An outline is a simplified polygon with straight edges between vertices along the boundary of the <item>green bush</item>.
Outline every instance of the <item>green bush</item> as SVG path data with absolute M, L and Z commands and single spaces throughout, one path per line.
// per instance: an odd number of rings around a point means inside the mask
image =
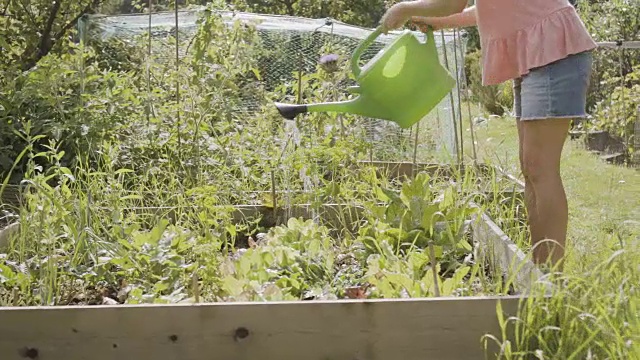
M 139 91 L 135 84 L 135 78 L 132 73 L 118 73 L 101 70 L 95 63 L 83 63 L 83 59 L 88 60 L 92 53 L 88 51 L 84 54 L 77 50 L 74 54 L 50 55 L 44 57 L 32 71 L 12 78 L 6 77 L 0 79 L 0 120 L 2 127 L 0 134 L 3 154 L 0 158 L 0 174 L 3 178 L 8 174 L 15 160 L 28 143 L 28 133 L 42 136 L 34 144 L 35 149 L 45 152 L 50 140 L 56 141 L 59 151 L 65 154 L 60 160 L 62 166 L 72 166 L 77 152 L 91 152 L 93 146 L 110 137 L 114 130 L 131 121 L 134 116 L 140 112 L 141 104 L 137 95 Z M 23 158 L 13 171 L 13 177 L 18 180 L 24 171 L 27 159 Z
M 485 86 L 482 85 L 481 51 L 477 50 L 468 54 L 465 63 L 465 70 L 469 84 L 469 89 L 471 92 L 473 101 L 481 103 L 485 110 L 491 114 L 501 116 L 505 114 L 506 110 L 512 107 L 513 101 L 512 82 L 509 81 L 499 85 Z
M 577 8 L 588 30 L 596 41 L 628 41 L 637 40 L 640 36 L 640 7 L 637 0 L 630 1 L 626 0 L 579 0 Z M 608 97 L 612 91 L 618 84 L 607 81 L 614 77 L 630 74 L 635 66 L 640 65 L 640 58 L 634 50 L 627 51 L 622 58 L 619 50 L 608 50 L 603 47 L 594 51 L 594 68 L 588 102 L 589 107 L 593 107 L 597 103 Z
M 148 77 L 144 65 L 143 38 L 132 40 L 128 47 L 122 41 L 94 42 L 84 49 L 71 43 L 67 45 L 73 51 L 63 54 L 52 53 L 42 58 L 30 72 L 0 72 L 0 175 L 3 180 L 10 174 L 12 183 L 20 181 L 25 173 L 28 159 L 19 156 L 29 142 L 29 134 L 38 137 L 33 143 L 35 151 L 47 151 L 50 141 L 55 141 L 58 152 L 65 154 L 60 159 L 60 165 L 71 168 L 77 166 L 78 156 L 82 155 L 83 161 L 92 161 L 105 142 L 119 142 L 120 162 L 132 168 L 148 166 L 163 156 L 178 156 L 173 151 L 191 159 L 198 158 L 202 149 L 223 146 L 215 143 L 215 135 L 232 130 L 224 128 L 221 120 L 229 120 L 245 95 L 261 94 L 261 88 L 253 83 L 255 76 L 255 27 L 226 26 L 218 15 L 202 18 L 195 38 L 182 40 L 184 49 L 191 42 L 191 53 L 183 59 L 178 72 L 173 59 L 160 57 L 150 65 Z M 180 103 L 176 101 L 176 86 L 181 84 Z M 45 169 L 49 164 L 39 163 Z M 211 136 L 205 142 L 203 136 Z
M 596 129 L 608 131 L 612 135 L 618 136 L 624 139 L 630 139 L 634 130 L 633 126 L 637 118 L 637 110 L 640 105 L 640 65 L 638 65 L 633 72 L 625 76 L 624 87 L 620 78 L 613 77 L 609 82 L 604 84 L 607 86 L 618 84 L 608 96 L 595 104 L 593 112 L 594 118 L 591 123 L 590 126 Z M 631 147 L 634 141 L 628 141 Z M 629 150 L 634 152 L 634 149 Z

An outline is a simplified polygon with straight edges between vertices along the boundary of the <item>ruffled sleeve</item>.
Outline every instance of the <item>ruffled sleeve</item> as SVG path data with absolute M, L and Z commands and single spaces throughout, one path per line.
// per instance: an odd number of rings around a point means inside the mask
M 482 51 L 483 85 L 493 85 L 525 75 L 532 69 L 543 66 L 571 55 L 594 49 L 597 45 L 589 34 L 574 7 L 568 6 L 556 11 L 527 27 L 510 32 L 504 36 L 486 36 L 481 39 Z

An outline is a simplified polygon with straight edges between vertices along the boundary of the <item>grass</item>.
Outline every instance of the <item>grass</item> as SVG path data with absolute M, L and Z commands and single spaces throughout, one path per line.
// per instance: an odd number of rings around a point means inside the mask
M 582 259 L 586 256 L 594 256 L 601 259 L 616 249 L 617 238 L 640 240 L 640 175 L 640 171 L 606 163 L 587 150 L 580 140 L 568 140 L 563 151 L 561 170 L 569 203 L 569 217 L 568 239 L 572 248 L 570 255 L 574 261 Z M 516 123 L 512 118 L 494 118 L 475 127 L 478 156 L 485 161 L 496 163 L 522 180 L 518 162 L 518 147 Z M 470 141 L 468 139 L 466 152 L 471 154 Z M 637 241 L 629 244 L 631 246 L 637 245 Z
M 637 289 L 640 282 L 640 270 L 637 265 L 640 261 L 640 171 L 606 163 L 585 149 L 581 141 L 567 141 L 562 158 L 562 173 L 569 201 L 568 260 L 564 274 L 551 274 L 549 280 L 559 285 L 551 298 L 545 298 L 542 292 L 534 292 L 526 302 L 530 306 L 517 317 L 509 320 L 503 319 L 505 328 L 511 326 L 515 328 L 516 337 L 515 341 L 489 336 L 489 341 L 497 341 L 502 347 L 501 359 L 640 359 L 640 294 Z M 512 174 L 521 179 L 518 160 L 517 128 L 513 119 L 507 117 L 490 119 L 474 127 L 479 161 L 498 164 Z M 471 154 L 470 132 L 466 127 L 465 152 Z

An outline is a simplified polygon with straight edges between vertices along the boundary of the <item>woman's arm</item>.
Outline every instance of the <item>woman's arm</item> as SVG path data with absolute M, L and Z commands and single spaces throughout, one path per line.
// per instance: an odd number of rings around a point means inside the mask
M 411 0 L 407 1 L 402 1 L 392 6 L 382 17 L 381 22 L 384 34 L 390 30 L 398 28 L 404 25 L 410 18 L 415 16 L 436 17 L 443 17 L 462 12 L 466 6 L 468 0 Z
M 428 17 L 416 16 L 411 19 L 413 23 L 420 25 L 428 25 L 435 29 L 435 30 L 444 29 L 460 28 L 476 26 L 477 25 L 476 12 L 476 6 L 465 8 L 462 12 L 448 16 L 440 17 Z
M 467 0 L 416 0 L 412 1 L 407 1 L 396 4 L 402 7 L 404 11 L 411 16 L 417 16 L 440 17 L 448 16 L 453 14 L 460 13 L 467 5 Z

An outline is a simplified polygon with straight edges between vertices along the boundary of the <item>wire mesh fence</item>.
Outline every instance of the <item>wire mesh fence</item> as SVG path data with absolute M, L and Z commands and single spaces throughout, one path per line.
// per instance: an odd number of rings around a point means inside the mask
M 258 60 L 262 86 L 267 90 L 273 90 L 282 84 L 295 82 L 298 73 L 308 74 L 317 71 L 318 59 L 325 53 L 338 53 L 348 57 L 373 30 L 349 25 L 330 19 L 312 19 L 296 17 L 232 12 L 218 12 L 229 27 L 239 22 L 256 26 L 260 41 L 254 45 L 271 54 Z M 463 79 L 465 40 L 457 33 L 436 33 L 436 44 L 443 64 L 457 80 L 457 87 L 417 126 L 423 126 L 419 134 L 429 133 L 428 137 L 416 138 L 414 129 L 402 129 L 394 123 L 377 119 L 361 118 L 357 125 L 375 150 L 376 159 L 402 161 L 415 156 L 416 139 L 425 151 L 442 152 L 455 156 L 458 150 L 455 120 L 460 118 L 460 85 Z M 110 15 L 89 15 L 82 18 L 79 23 L 80 34 L 87 44 L 115 38 L 125 43 L 137 37 L 149 37 L 148 51 L 155 61 L 171 61 L 175 56 L 184 57 L 190 47 L 190 41 L 200 26 L 202 17 L 206 16 L 207 8 L 196 8 L 182 11 L 144 14 Z M 373 57 L 400 33 L 396 32 L 379 36 L 363 55 L 362 60 L 367 61 Z M 257 93 L 248 93 L 237 109 L 249 115 L 259 110 L 262 100 Z M 175 33 L 182 41 L 182 45 L 175 47 Z M 424 40 L 424 35 L 416 31 L 415 35 Z

